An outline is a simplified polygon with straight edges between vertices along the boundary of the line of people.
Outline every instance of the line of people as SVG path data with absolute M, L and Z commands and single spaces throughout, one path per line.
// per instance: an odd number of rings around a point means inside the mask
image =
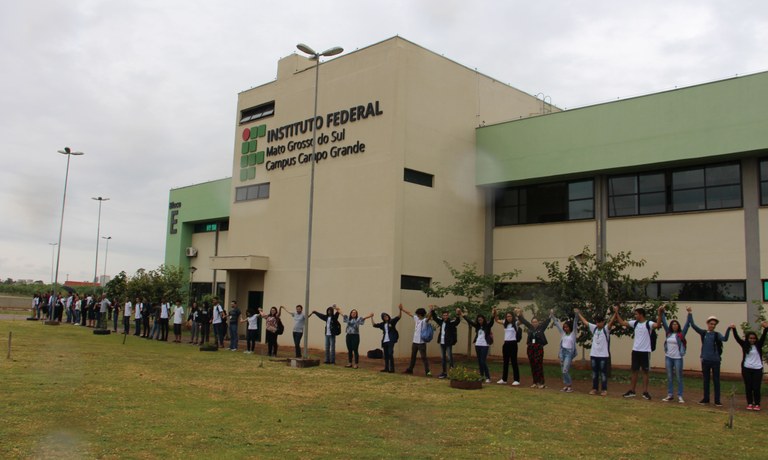
M 623 320 L 616 305 L 610 318 L 594 317 L 592 323 L 575 308 L 573 320 L 561 321 L 550 310 L 548 318 L 527 320 L 520 308 L 505 312 L 502 320 L 494 308 L 490 319 L 479 313 L 474 319 L 458 308 L 453 318 L 446 308 L 438 314 L 435 305 L 409 312 L 400 303 L 397 316 L 381 313 L 381 322 L 374 321 L 372 313 L 363 318 L 355 308 L 346 315 L 335 303 L 323 313 L 315 311 L 311 313 L 324 323 L 325 364 L 335 364 L 337 336 L 341 334 L 340 316 L 345 324 L 348 361 L 345 367 L 358 368 L 359 362 L 360 328 L 370 318 L 373 327 L 382 330 L 381 344 L 384 366 L 381 372 L 394 373 L 394 348 L 399 339 L 397 325 L 404 313 L 414 319 L 410 362 L 404 373 L 413 374 L 418 354 L 421 359 L 426 377 L 432 376 L 426 347 L 435 334 L 441 352 L 441 372 L 437 378 L 446 378 L 454 363 L 452 349 L 457 341 L 459 325 L 464 318 L 472 333 L 479 372 L 487 384 L 492 382 L 487 360 L 494 338 L 492 328 L 495 323 L 501 325 L 504 331 L 502 375 L 497 384 L 508 384 L 510 365 L 513 372 L 512 386 L 521 385 L 517 344 L 523 340 L 522 325 L 527 329 L 526 352 L 531 369 L 532 381 L 531 388 L 546 388 L 543 367 L 544 348 L 548 345 L 546 330 L 551 322 L 560 334 L 558 356 L 561 367 L 563 385 L 561 392 L 573 392 L 570 370 L 575 357 L 579 324 L 588 332 L 591 345 L 589 355 L 592 373 L 591 395 L 607 395 L 611 353 L 610 348 L 612 331 L 619 326 L 633 329 L 630 389 L 622 395 L 626 398 L 636 397 L 638 383 L 642 384 L 642 397 L 650 401 L 649 384 L 650 356 L 655 349 L 656 331 L 663 328 L 667 394 L 662 400 L 683 402 L 683 362 L 687 347 L 687 333 L 691 327 L 701 338 L 701 366 L 703 378 L 703 397 L 698 404 L 710 404 L 710 382 L 713 387 L 714 405 L 721 407 L 720 369 L 723 346 L 732 333 L 743 351 L 742 371 L 748 410 L 761 411 L 761 386 L 764 366 L 762 351 L 768 331 L 768 322 L 761 323 L 764 332 L 759 336 L 751 330 L 741 339 L 734 324 L 730 324 L 724 335 L 716 331 L 719 320 L 713 316 L 707 317 L 705 330 L 696 325 L 690 306 L 683 326 L 677 319 L 668 320 L 664 306 L 657 309 L 655 321 L 648 319 L 645 308 L 634 308 L 632 320 Z M 238 324 L 246 323 L 247 354 L 254 354 L 260 319 L 264 319 L 265 338 L 269 356 L 278 356 L 278 338 L 285 330 L 280 316 L 284 310 L 294 319 L 293 336 L 295 356 L 302 357 L 301 343 L 307 317 L 299 304 L 292 313 L 283 307 L 271 307 L 269 314 L 260 309 L 242 314 L 235 300 L 227 311 L 215 297 L 212 304 L 194 302 L 187 313 L 179 300 L 172 304 L 164 299 L 157 305 L 137 298 L 135 304 L 127 300 L 123 306 L 123 334 L 130 334 L 131 318 L 135 326 L 135 336 L 164 341 L 168 340 L 169 319 L 173 318 L 175 342 L 181 343 L 184 318 L 191 329 L 190 344 L 208 344 L 212 325 L 215 345 L 225 347 L 225 338 L 229 334 L 229 350 L 237 352 L 239 339 Z M 81 300 L 75 293 L 70 301 L 57 300 L 64 311 L 70 303 L 73 311 L 70 323 L 94 326 L 98 323 L 102 328 L 111 309 L 116 333 L 119 305 L 113 305 L 103 294 L 99 301 L 90 296 Z M 52 300 L 45 314 L 56 316 L 56 304 Z M 436 332 L 430 324 L 431 319 L 437 325 Z M 37 308 L 43 301 L 34 303 Z

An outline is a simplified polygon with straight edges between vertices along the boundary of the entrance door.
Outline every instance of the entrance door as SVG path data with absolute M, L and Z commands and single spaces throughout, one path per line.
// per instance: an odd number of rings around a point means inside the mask
M 248 297 L 247 312 L 257 312 L 259 308 L 263 308 L 263 291 L 248 291 Z M 260 316 L 258 319 L 257 341 L 261 343 L 262 331 L 262 320 Z

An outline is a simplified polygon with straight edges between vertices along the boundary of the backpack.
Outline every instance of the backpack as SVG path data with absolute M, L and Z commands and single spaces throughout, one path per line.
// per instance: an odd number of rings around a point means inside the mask
M 430 343 L 433 339 L 434 334 L 434 330 L 432 326 L 428 321 L 424 321 L 421 328 L 420 337 L 423 343 Z
M 656 347 L 658 335 L 656 329 L 651 328 L 648 320 L 646 320 L 645 323 L 646 327 L 648 330 L 650 337 L 651 346 L 651 350 L 652 352 L 656 350 Z
M 284 332 L 284 326 L 279 317 L 277 320 L 277 324 L 276 331 L 275 331 L 277 335 L 282 335 Z
M 335 336 L 337 336 L 341 334 L 341 325 L 337 318 L 333 318 L 331 322 L 331 327 L 330 325 L 331 333 Z
M 492 330 L 489 329 L 487 332 L 486 337 L 486 341 L 489 346 L 493 344 L 494 342 L 494 338 Z
M 383 359 L 383 351 L 380 349 L 376 349 L 372 350 L 367 351 L 367 357 L 370 359 Z

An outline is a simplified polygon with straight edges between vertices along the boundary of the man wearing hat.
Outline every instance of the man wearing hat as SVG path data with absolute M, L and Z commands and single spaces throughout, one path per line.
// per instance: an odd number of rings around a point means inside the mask
M 714 385 L 714 402 L 716 407 L 722 407 L 720 395 L 720 370 L 723 342 L 727 342 L 731 332 L 729 328 L 724 336 L 714 330 L 719 321 L 715 316 L 709 316 L 706 321 L 707 327 L 706 331 L 700 328 L 694 323 L 691 307 L 687 307 L 688 319 L 692 328 L 701 336 L 702 344 L 700 357 L 701 357 L 704 393 L 703 399 L 698 403 L 704 405 L 710 403 L 710 377 Z

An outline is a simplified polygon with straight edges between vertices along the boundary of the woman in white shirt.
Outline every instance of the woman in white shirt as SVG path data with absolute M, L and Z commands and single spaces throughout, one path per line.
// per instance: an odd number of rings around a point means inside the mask
M 553 323 L 560 333 L 561 337 L 559 355 L 563 382 L 565 386 L 560 390 L 564 392 L 572 392 L 572 379 L 570 375 L 570 367 L 572 362 L 576 355 L 576 330 L 571 325 L 576 323 L 578 318 L 574 318 L 574 322 L 568 321 L 561 323 L 555 316 Z
M 476 333 L 474 342 L 480 374 L 485 377 L 485 382 L 490 384 L 490 373 L 487 364 L 487 358 L 490 347 L 493 343 L 493 336 L 491 330 L 493 322 L 496 318 L 496 310 L 494 309 L 492 313 L 492 321 L 488 321 L 483 314 L 477 314 L 475 322 L 466 317 L 464 312 L 457 310 L 457 314 L 465 319 L 469 326 L 474 328 Z
M 763 332 L 759 339 L 754 331 L 747 331 L 745 335 L 746 340 L 742 340 L 738 335 L 735 325 L 733 323 L 729 326 L 733 331 L 734 338 L 742 348 L 743 355 L 742 366 L 742 375 L 745 386 L 745 390 L 747 401 L 747 410 L 760 411 L 761 397 L 761 385 L 763 377 L 763 359 L 762 352 L 768 330 L 768 321 L 762 321 Z
M 660 321 L 666 333 L 666 338 L 664 343 L 665 357 L 665 361 L 668 383 L 668 392 L 667 397 L 661 400 L 665 402 L 673 401 L 674 397 L 674 380 L 677 379 L 678 385 L 678 403 L 684 403 L 683 392 L 683 359 L 685 355 L 687 346 L 686 335 L 691 323 L 688 320 L 682 328 L 678 320 L 671 320 L 668 324 L 664 306 L 660 306 L 658 312 L 657 324 Z

